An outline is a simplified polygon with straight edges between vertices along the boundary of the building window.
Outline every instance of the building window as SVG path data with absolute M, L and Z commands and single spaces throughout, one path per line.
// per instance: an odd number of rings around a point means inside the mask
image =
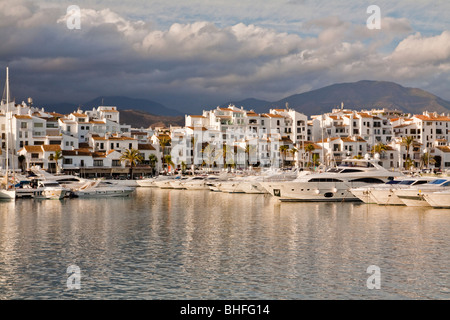
M 119 160 L 112 160 L 112 166 L 115 167 L 120 167 L 121 165 L 121 161 Z
M 94 160 L 94 166 L 97 167 L 102 167 L 103 165 L 103 160 Z

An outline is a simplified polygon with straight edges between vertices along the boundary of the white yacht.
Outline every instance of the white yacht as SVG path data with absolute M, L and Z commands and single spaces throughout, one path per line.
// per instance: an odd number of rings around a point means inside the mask
M 33 190 L 33 198 L 43 200 L 43 199 L 56 200 L 60 200 L 64 198 L 66 196 L 67 190 L 60 185 L 57 181 L 45 180 L 43 181 L 39 181 L 38 184 L 37 188 Z
M 9 190 L 5 189 L 0 189 L 0 200 L 12 200 L 16 198 L 16 193 L 14 189 Z
M 230 179 L 216 184 L 216 186 L 221 192 L 230 193 L 245 193 L 243 189 L 241 187 L 242 181 L 238 178 L 232 178 Z
M 337 201 L 350 200 L 359 201 L 359 198 L 350 192 L 350 189 L 375 184 L 382 184 L 397 177 L 403 176 L 401 172 L 390 171 L 377 164 L 377 160 L 363 159 L 345 159 L 341 165 L 331 168 L 324 172 L 318 173 L 301 172 L 297 178 L 292 181 L 276 182 L 272 181 L 266 182 L 261 182 L 264 188 L 272 195 L 279 198 L 280 201 Z
M 267 182 L 271 181 L 272 182 L 279 181 L 277 182 L 284 181 L 292 181 L 297 177 L 298 173 L 297 171 L 290 171 L 286 172 L 280 171 L 274 171 L 270 170 L 258 176 L 250 176 L 243 178 L 240 184 L 240 188 L 244 193 L 255 194 L 265 194 L 269 192 L 260 183 L 264 181 Z
M 91 181 L 86 184 L 73 192 L 75 196 L 81 198 L 92 198 L 115 197 L 127 197 L 135 191 L 135 188 L 132 187 L 115 185 L 108 182 L 101 181 L 100 179 L 96 181 Z
M 390 185 L 383 185 L 376 187 L 370 189 L 369 192 L 371 196 L 375 200 L 378 205 L 405 205 L 403 201 L 394 193 L 394 190 L 411 188 L 412 187 L 416 187 L 421 185 L 426 184 L 435 179 L 429 177 L 425 177 L 421 178 L 411 178 L 405 179 L 398 184 Z
M 184 185 L 185 182 L 190 179 L 189 177 L 181 176 L 180 176 L 173 179 L 169 182 L 172 188 L 175 189 L 186 189 L 186 187 Z
M 426 191 L 422 193 L 425 200 L 429 205 L 435 208 L 450 208 L 450 190 L 445 190 L 447 191 L 442 191 L 428 192 Z
M 392 187 L 400 183 L 402 180 L 395 179 L 389 181 L 384 184 L 380 185 L 381 184 L 374 184 L 367 186 L 352 188 L 350 190 L 351 193 L 358 198 L 363 202 L 369 204 L 376 204 L 377 200 L 372 196 L 371 192 L 374 188 L 379 187 Z
M 154 182 L 155 186 L 161 189 L 173 189 L 173 186 L 170 184 L 178 177 L 174 176 L 164 176 L 160 178 L 159 178 Z
M 407 206 L 420 207 L 427 207 L 432 206 L 424 199 L 424 193 L 450 190 L 450 179 L 439 178 L 431 181 L 429 183 L 405 189 L 400 189 L 394 190 L 394 194 Z
M 206 177 L 200 176 L 197 176 L 190 178 L 182 182 L 182 187 L 183 185 L 184 189 L 191 190 L 210 190 Z

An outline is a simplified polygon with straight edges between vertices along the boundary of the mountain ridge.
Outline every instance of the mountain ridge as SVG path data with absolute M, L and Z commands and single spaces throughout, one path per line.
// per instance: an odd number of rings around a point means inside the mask
M 358 110 L 365 109 L 380 108 L 397 109 L 406 113 L 421 114 L 425 111 L 443 113 L 450 113 L 450 102 L 422 89 L 403 86 L 394 82 L 365 80 L 354 82 L 339 83 L 302 93 L 292 95 L 279 100 L 272 102 L 255 98 L 248 98 L 237 101 L 233 100 L 219 105 L 221 107 L 226 107 L 230 104 L 260 113 L 267 113 L 272 108 L 285 108 L 286 104 L 291 108 L 308 116 L 330 112 L 334 108 L 340 108 L 342 102 L 345 108 Z M 184 112 L 168 108 L 162 104 L 146 99 L 139 99 L 120 96 L 110 96 L 108 97 L 98 97 L 82 105 L 81 109 L 87 110 L 86 106 L 110 105 L 117 106 L 121 113 L 121 122 L 132 125 L 134 127 L 164 126 L 174 125 L 179 126 L 184 124 Z M 78 105 L 67 103 L 62 103 L 60 110 L 54 105 L 57 112 L 62 113 L 69 113 L 77 110 Z M 214 109 L 218 106 L 209 106 L 208 109 Z M 200 113 L 203 109 L 199 109 L 195 112 Z

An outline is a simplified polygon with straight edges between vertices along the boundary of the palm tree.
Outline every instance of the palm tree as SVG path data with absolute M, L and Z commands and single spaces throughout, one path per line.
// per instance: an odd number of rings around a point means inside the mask
M 288 150 L 292 155 L 293 158 L 295 158 L 295 153 L 298 153 L 298 149 L 294 147 Z
M 62 151 L 60 150 L 56 151 L 55 150 L 54 154 L 50 154 L 49 159 L 51 161 L 55 161 L 56 169 L 57 174 L 59 171 L 59 165 L 58 161 L 62 159 L 63 159 Z
M 170 139 L 166 137 L 162 137 L 159 139 L 159 143 L 161 147 L 161 154 L 164 158 L 164 151 L 166 146 L 170 144 Z
M 215 161 L 219 158 L 220 158 L 220 153 L 219 153 L 215 150 L 217 149 L 214 145 L 210 144 L 208 144 L 203 148 L 202 152 L 205 163 L 210 166 L 210 169 L 212 167 Z
M 155 174 L 156 163 L 158 162 L 158 157 L 154 154 L 150 154 L 149 157 L 150 166 L 152 169 L 152 175 L 156 175 Z
M 315 149 L 314 145 L 312 144 L 308 144 L 305 146 L 305 150 L 308 154 L 308 166 L 312 165 L 311 164 L 311 157 L 312 153 Z
M 286 159 L 286 153 L 288 149 L 289 151 L 289 146 L 287 145 L 281 145 L 279 148 L 280 151 L 282 155 L 282 167 L 284 167 L 285 157 Z
M 165 156 L 164 157 L 164 163 L 168 164 L 167 165 L 167 166 L 171 166 L 174 167 L 175 165 L 173 161 L 172 162 L 172 158 L 171 155 L 167 155 Z
M 232 148 L 225 144 L 223 144 L 222 151 L 223 154 L 222 154 L 224 162 L 224 169 L 227 165 L 229 168 L 235 164 L 234 159 L 234 152 Z
M 425 165 L 428 169 L 429 164 L 435 164 L 436 162 L 436 161 L 433 156 L 432 156 L 427 152 L 421 156 L 421 167 L 422 169 Z
M 245 150 L 247 157 L 247 167 L 251 166 L 250 165 L 250 155 L 255 155 L 257 148 L 257 146 L 253 144 L 247 144 L 245 148 Z M 253 162 L 252 163 L 253 165 Z
M 372 147 L 371 151 L 374 155 L 375 154 L 377 153 L 381 155 L 382 153 L 388 149 L 387 145 L 384 144 L 380 142 L 376 145 Z
M 143 161 L 144 159 L 137 149 L 126 149 L 122 154 L 120 158 L 121 161 L 124 161 L 130 164 L 130 175 L 133 180 L 133 166 L 134 166 Z
M 413 162 L 411 161 L 410 154 L 410 149 L 414 142 L 414 137 L 412 136 L 407 136 L 402 138 L 402 142 L 400 143 L 406 147 L 407 153 L 407 160 L 405 161 L 405 165 L 408 170 L 409 168 L 409 167 L 413 165 Z
M 19 155 L 18 157 L 19 165 L 21 169 L 22 172 L 26 170 L 24 168 L 26 157 L 23 155 Z
M 187 166 L 185 162 L 183 160 L 181 163 L 181 169 L 183 174 L 184 174 L 187 168 Z

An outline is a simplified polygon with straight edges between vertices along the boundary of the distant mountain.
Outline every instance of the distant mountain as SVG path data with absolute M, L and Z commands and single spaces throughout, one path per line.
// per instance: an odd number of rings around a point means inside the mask
M 319 89 L 303 93 L 290 96 L 274 102 L 268 102 L 251 98 L 232 103 L 238 107 L 242 106 L 246 109 L 253 109 L 258 113 L 268 112 L 270 108 L 285 108 L 287 102 L 291 108 L 309 116 L 329 112 L 334 108 L 339 107 L 343 101 L 345 108 L 360 110 L 360 109 L 383 108 L 398 109 L 407 113 L 420 114 L 424 111 L 443 113 L 450 113 L 450 102 L 440 98 L 424 90 L 415 88 L 407 88 L 393 82 L 364 80 L 357 82 L 336 84 Z
M 84 109 L 86 109 L 89 105 L 90 109 L 96 107 L 103 105 L 108 106 L 116 106 L 120 110 L 139 110 L 153 115 L 172 116 L 178 116 L 185 115 L 180 112 L 176 110 L 167 107 L 157 102 L 145 99 L 139 99 L 120 96 L 109 96 L 105 97 L 98 97 L 84 104 Z
M 253 110 L 258 113 L 263 113 L 268 111 L 267 106 L 271 104 L 271 102 L 265 100 L 261 100 L 253 98 L 249 98 L 244 100 L 236 101 L 231 101 L 221 105 L 221 107 L 227 107 L 231 104 L 235 105 L 237 107 L 241 107 L 241 106 L 245 109 L 249 110 Z
M 169 116 L 153 115 L 141 110 L 120 110 L 120 122 L 126 124 L 130 125 L 134 128 L 144 128 L 161 126 L 165 127 L 169 127 L 170 125 L 177 126 L 184 126 L 185 122 L 185 116 Z
M 442 99 L 426 91 L 415 88 L 407 88 L 392 82 L 366 80 L 353 83 L 344 83 L 328 86 L 323 88 L 300 94 L 293 95 L 272 103 L 272 106 L 284 107 L 287 101 L 290 107 L 298 111 L 309 115 L 330 112 L 333 107 L 340 107 L 342 101 L 344 104 L 344 108 L 357 109 L 386 108 L 402 110 L 407 113 L 420 114 L 424 111 L 435 111 L 439 113 L 450 112 L 450 102 Z
M 176 110 L 168 108 L 161 104 L 147 99 L 139 99 L 120 96 L 107 96 L 105 97 L 98 97 L 92 100 L 79 105 L 71 103 L 60 103 L 50 104 L 44 107 L 48 111 L 53 111 L 64 114 L 68 114 L 75 111 L 79 108 L 83 110 L 93 110 L 91 109 L 102 105 L 109 106 L 116 106 L 120 111 L 125 110 L 140 110 L 152 115 L 171 116 L 180 116 L 185 115 Z

